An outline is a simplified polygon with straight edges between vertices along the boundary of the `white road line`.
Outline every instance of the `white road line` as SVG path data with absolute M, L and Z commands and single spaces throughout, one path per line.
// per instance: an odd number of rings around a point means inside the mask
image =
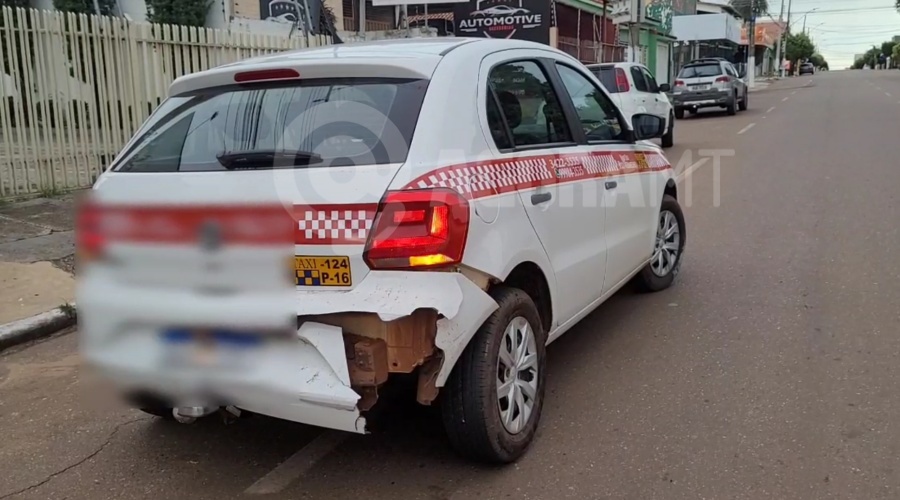
M 741 135 L 748 131 L 755 126 L 755 122 L 753 123 L 751 123 L 742 129 L 737 133 L 737 135 Z
M 308 471 L 320 460 L 326 456 L 350 436 L 350 433 L 331 431 L 325 431 L 282 463 L 245 490 L 245 494 L 270 494 L 280 492 Z
M 770 113 L 776 109 L 776 107 L 774 106 L 768 109 L 766 113 Z
M 676 182 L 680 182 L 687 176 L 710 160 L 711 158 L 707 157 L 699 160 L 685 169 L 684 171 L 676 176 Z
M 785 97 L 781 100 L 784 102 L 788 100 L 789 98 L 790 97 Z
M 790 94 L 795 95 L 797 92 L 797 90 L 795 90 Z
M 887 92 L 885 92 L 885 95 L 889 97 L 891 97 L 891 94 Z

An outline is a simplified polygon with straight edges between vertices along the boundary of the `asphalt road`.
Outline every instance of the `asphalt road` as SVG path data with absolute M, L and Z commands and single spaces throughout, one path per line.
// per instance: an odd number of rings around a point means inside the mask
M 128 409 L 114 410 L 87 403 L 78 375 L 77 336 L 70 333 L 0 356 L 0 499 L 250 499 L 260 491 L 273 492 L 265 498 L 339 498 L 466 499 L 472 498 L 761 499 L 900 499 L 900 243 L 900 142 L 900 71 L 830 72 L 783 81 L 751 95 L 750 110 L 733 117 L 710 111 L 678 122 L 670 161 L 689 171 L 681 184 L 690 232 L 686 259 L 678 286 L 657 295 L 619 294 L 549 348 L 548 397 L 537 442 L 519 463 L 501 469 L 468 464 L 449 452 L 438 421 L 426 410 L 400 406 L 382 418 L 383 431 L 369 437 L 337 436 L 299 425 L 260 417 L 226 426 L 214 419 L 191 426 L 169 425 Z M 720 163 L 709 157 L 718 150 Z

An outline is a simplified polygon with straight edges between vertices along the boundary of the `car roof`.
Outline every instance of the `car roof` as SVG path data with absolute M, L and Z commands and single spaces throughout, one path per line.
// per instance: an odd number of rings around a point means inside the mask
M 627 67 L 633 66 L 646 67 L 643 64 L 631 62 L 614 62 L 610 63 L 595 63 L 586 65 L 586 67 L 590 69 L 597 68 L 604 68 Z
M 544 44 L 521 40 L 465 37 L 437 37 L 429 38 L 398 39 L 327 45 L 282 52 L 250 58 L 178 78 L 170 86 L 169 95 L 176 95 L 218 86 L 234 84 L 233 75 L 238 72 L 290 67 L 298 70 L 307 78 L 369 76 L 373 77 L 428 78 L 442 58 L 461 47 L 467 47 L 467 55 L 476 60 L 493 52 L 512 49 L 530 49 L 549 50 L 565 54 Z

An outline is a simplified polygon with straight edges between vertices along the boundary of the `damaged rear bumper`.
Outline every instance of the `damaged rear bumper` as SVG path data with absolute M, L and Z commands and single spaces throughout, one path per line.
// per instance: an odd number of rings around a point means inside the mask
M 277 330 L 278 321 L 265 319 L 279 308 L 260 296 L 235 301 L 223 309 L 220 297 L 199 296 L 191 291 L 143 289 L 103 279 L 85 280 L 78 285 L 83 359 L 126 394 L 150 394 L 175 406 L 232 406 L 291 421 L 357 433 L 365 432 L 365 419 L 360 413 L 370 407 L 388 373 L 406 373 L 428 364 L 427 379 L 419 383 L 436 390 L 442 386 L 467 343 L 498 304 L 480 287 L 459 273 L 373 272 L 352 291 L 297 291 L 293 304 L 298 322 L 295 336 L 270 335 L 251 347 L 230 352 L 222 366 L 202 365 L 184 349 L 178 363 L 172 363 L 173 348 L 160 333 L 170 324 L 207 328 L 211 325 L 245 325 Z

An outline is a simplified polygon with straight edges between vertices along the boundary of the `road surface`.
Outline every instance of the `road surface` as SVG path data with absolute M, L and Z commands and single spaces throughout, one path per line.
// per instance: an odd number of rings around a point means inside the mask
M 507 499 L 900 499 L 900 232 L 900 144 L 900 71 L 859 71 L 826 73 L 786 80 L 751 95 L 750 110 L 733 117 L 713 111 L 677 122 L 676 146 L 668 155 L 683 173 L 681 198 L 687 206 L 688 248 L 679 284 L 655 296 L 622 291 L 549 349 L 548 399 L 536 443 L 519 463 L 503 468 L 486 468 L 463 462 L 449 451 L 439 423 L 427 409 L 399 408 L 385 417 L 381 434 L 365 437 L 337 435 L 259 416 L 227 427 L 215 419 L 192 426 L 169 425 L 128 409 L 110 411 L 86 403 L 78 375 L 75 334 L 66 334 L 0 356 L 0 499 L 247 499 L 259 497 L 283 499 Z M 725 153 L 717 167 L 709 149 Z

